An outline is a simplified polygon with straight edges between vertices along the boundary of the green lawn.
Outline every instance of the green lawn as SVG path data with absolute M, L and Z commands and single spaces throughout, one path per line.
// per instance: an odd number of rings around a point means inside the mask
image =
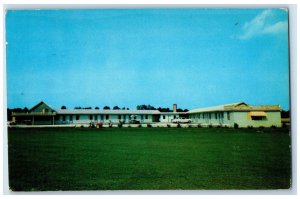
M 240 129 L 218 128 L 118 128 L 90 129 L 73 128 L 68 129 L 8 129 L 9 155 L 9 184 L 11 190 L 19 191 L 42 190 L 173 190 L 177 189 L 192 190 L 207 189 L 211 190 L 220 189 L 286 189 L 290 187 L 291 169 L 290 135 L 288 129 Z

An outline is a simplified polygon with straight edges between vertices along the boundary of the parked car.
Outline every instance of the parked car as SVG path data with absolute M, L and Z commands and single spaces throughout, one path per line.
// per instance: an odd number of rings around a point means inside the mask
M 172 123 L 191 123 L 191 119 L 180 117 L 172 119 Z
M 140 121 L 138 120 L 130 120 L 129 123 L 132 124 L 140 124 Z

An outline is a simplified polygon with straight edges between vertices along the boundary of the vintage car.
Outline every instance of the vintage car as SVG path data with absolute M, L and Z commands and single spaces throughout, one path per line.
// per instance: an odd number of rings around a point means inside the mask
M 172 119 L 172 123 L 191 123 L 191 119 L 180 117 Z

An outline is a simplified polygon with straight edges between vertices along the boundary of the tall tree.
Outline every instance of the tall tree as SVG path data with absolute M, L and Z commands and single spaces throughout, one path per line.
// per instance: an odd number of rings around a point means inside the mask
M 103 109 L 106 110 L 110 110 L 110 107 L 108 106 L 104 106 Z
M 121 109 L 117 106 L 115 106 L 114 105 L 113 110 L 119 110 Z
M 68 108 L 64 105 L 60 107 L 62 108 L 60 109 L 66 109 Z

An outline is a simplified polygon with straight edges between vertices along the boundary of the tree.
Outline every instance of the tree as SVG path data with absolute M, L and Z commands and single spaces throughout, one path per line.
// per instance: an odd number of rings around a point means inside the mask
M 139 110 L 156 110 L 156 108 L 150 105 L 147 105 L 143 104 L 145 105 L 139 105 L 136 107 L 138 111 Z
M 60 107 L 62 108 L 60 109 L 67 109 L 65 105 L 64 105 Z
M 168 108 L 162 108 L 160 107 L 156 110 L 159 110 L 161 112 L 170 112 L 170 109 Z
M 110 110 L 110 107 L 108 106 L 104 106 L 103 109 L 106 110 Z
M 95 107 L 96 110 L 100 110 L 99 109 L 98 105 L 97 107 Z
M 290 118 L 290 110 L 284 111 L 286 110 L 282 110 L 281 113 L 281 117 L 284 118 Z
M 114 105 L 113 110 L 119 110 L 121 109 L 117 106 L 115 106 Z
M 83 109 L 79 106 L 78 106 L 73 109 Z

